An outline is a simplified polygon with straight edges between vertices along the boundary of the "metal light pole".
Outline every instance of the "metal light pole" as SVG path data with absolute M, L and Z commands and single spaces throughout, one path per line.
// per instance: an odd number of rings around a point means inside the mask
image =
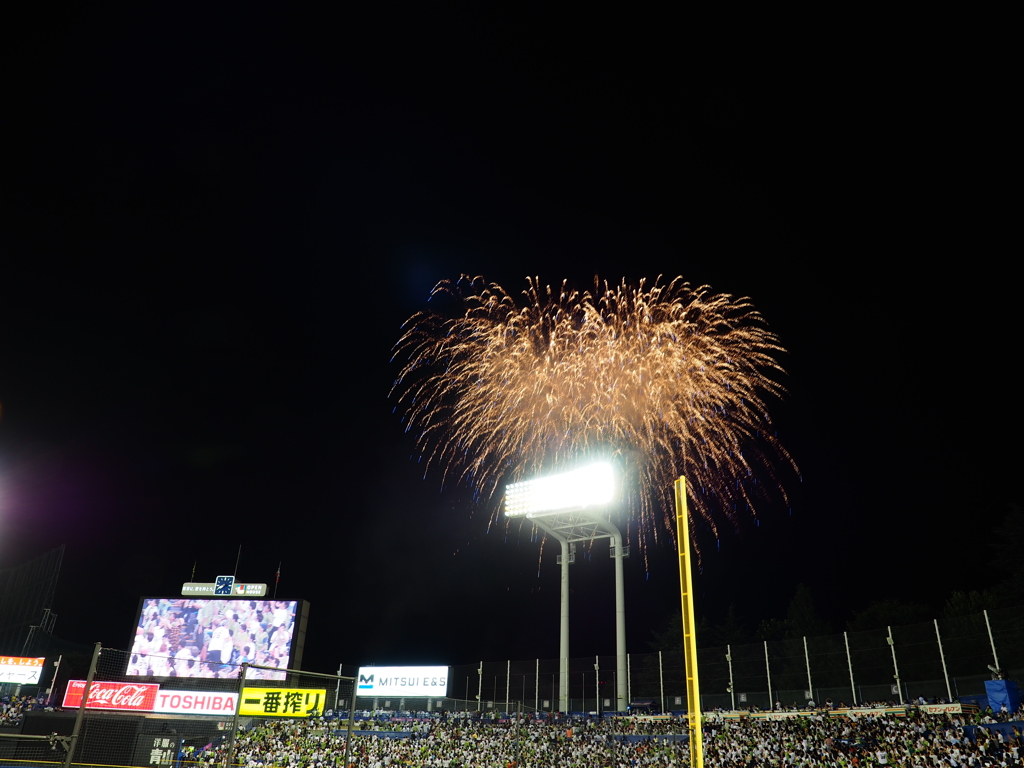
M 608 522 L 605 527 L 611 532 L 614 562 L 615 576 L 616 643 L 616 710 L 625 711 L 627 703 L 627 688 L 626 683 L 627 673 L 624 596 L 624 578 L 623 559 L 625 555 L 621 534 L 617 528 Z
M 627 705 L 632 702 L 631 687 L 631 665 L 629 656 L 627 653 Z
M 574 549 L 566 538 L 551 532 L 561 543 L 560 604 L 559 666 L 559 711 L 568 712 L 568 665 L 569 643 L 569 566 L 574 560 Z

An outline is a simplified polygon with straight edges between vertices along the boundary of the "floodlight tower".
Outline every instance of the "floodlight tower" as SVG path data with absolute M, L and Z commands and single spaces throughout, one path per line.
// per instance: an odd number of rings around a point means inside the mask
M 506 485 L 505 512 L 508 517 L 526 517 L 561 544 L 561 589 L 559 710 L 568 711 L 569 599 L 569 565 L 575 560 L 575 544 L 601 538 L 611 538 L 611 555 L 615 561 L 616 659 L 616 710 L 626 710 L 627 678 L 625 630 L 623 559 L 629 553 L 623 546 L 621 533 L 615 525 L 600 516 L 614 498 L 616 487 L 616 476 L 611 464 L 600 463 L 562 474 Z

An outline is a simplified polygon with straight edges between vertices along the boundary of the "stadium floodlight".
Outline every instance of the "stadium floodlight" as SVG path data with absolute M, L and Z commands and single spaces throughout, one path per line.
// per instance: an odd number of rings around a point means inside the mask
M 604 506 L 612 501 L 615 491 L 615 473 L 611 464 L 602 462 L 586 466 L 569 472 L 506 485 L 505 514 L 510 517 L 521 517 L 534 518 L 540 516 Z
M 562 554 L 559 559 L 561 576 L 559 663 L 559 710 L 569 711 L 568 680 L 569 633 L 569 566 L 574 560 L 575 543 L 600 538 L 611 538 L 610 552 L 615 563 L 616 645 L 617 668 L 617 709 L 625 709 L 628 673 L 626 659 L 623 559 L 628 553 L 623 546 L 621 533 L 603 512 L 615 499 L 617 488 L 617 475 L 611 463 L 600 462 L 563 473 L 506 485 L 504 510 L 507 517 L 532 519 L 535 525 L 559 542 Z

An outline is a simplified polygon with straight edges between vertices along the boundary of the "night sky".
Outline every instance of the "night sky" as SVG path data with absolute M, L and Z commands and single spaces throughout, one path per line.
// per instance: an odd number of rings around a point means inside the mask
M 64 543 L 68 546 L 56 596 L 57 636 L 127 648 L 140 595 L 177 595 L 183 582 L 232 573 L 240 545 L 239 580 L 271 583 L 281 562 L 280 596 L 311 601 L 305 667 L 327 672 L 341 663 L 458 663 L 557 656 L 557 547 L 540 552 L 526 530 L 487 527 L 492 510 L 424 469 L 388 394 L 399 367 L 389 359 L 404 320 L 421 309 L 438 280 L 481 274 L 517 294 L 529 274 L 548 284 L 677 276 L 752 300 L 786 348 L 787 396 L 772 407 L 780 436 L 802 471 L 785 479 L 792 504 L 769 503 L 717 542 L 703 531 L 697 612 L 718 623 L 731 602 L 750 623 L 783 615 L 798 583 L 809 586 L 819 613 L 836 629 L 875 599 L 917 600 L 939 609 L 951 591 L 987 587 L 986 542 L 1010 503 L 1021 503 L 1020 257 L 1011 235 L 1010 102 L 990 74 L 1006 70 L 995 49 L 976 57 L 903 39 L 832 39 L 785 53 L 711 41 L 684 20 L 630 14 L 534 15 L 514 4 L 492 3 L 320 17 L 258 3 L 185 12 L 175 5 L 58 11 L 25 24 L 6 52 L 5 220 L 0 268 L 0 569 Z M 678 605 L 677 560 L 665 542 L 626 561 L 628 650 L 640 654 Z M 614 653 L 612 566 L 605 546 L 573 567 L 572 656 Z

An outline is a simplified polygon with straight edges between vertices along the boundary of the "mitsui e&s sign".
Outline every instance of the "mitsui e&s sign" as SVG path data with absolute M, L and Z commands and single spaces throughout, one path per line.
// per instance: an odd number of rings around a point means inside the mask
M 357 696 L 366 696 L 425 697 L 442 698 L 447 695 L 448 667 L 360 667 L 358 675 Z

